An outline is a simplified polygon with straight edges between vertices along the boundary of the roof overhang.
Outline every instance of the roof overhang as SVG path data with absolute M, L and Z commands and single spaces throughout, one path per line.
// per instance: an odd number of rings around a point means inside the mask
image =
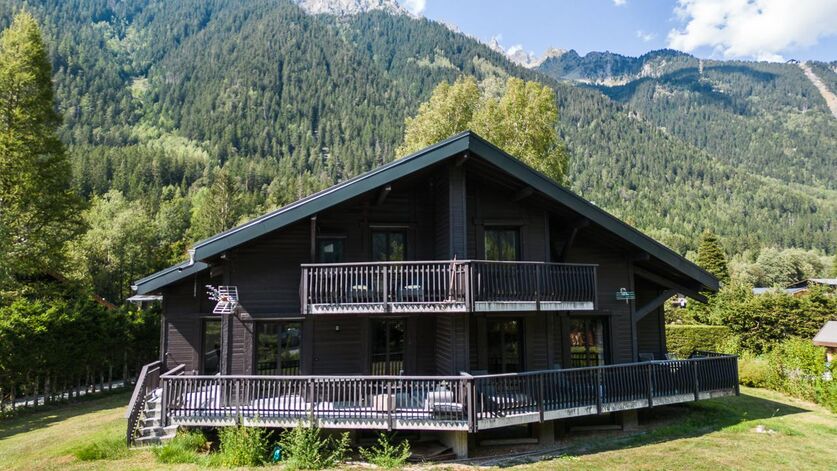
M 837 348 L 837 321 L 828 321 L 822 328 L 814 338 L 813 341 L 814 345 L 828 347 Z
M 674 271 L 696 282 L 702 289 L 716 291 L 719 287 L 718 279 L 680 255 L 516 159 L 472 132 L 466 131 L 424 149 L 302 199 L 229 230 L 194 244 L 190 261 L 167 269 L 136 282 L 134 288 L 139 295 L 153 292 L 166 285 L 203 270 L 209 266 L 203 262 L 226 251 L 293 223 L 310 217 L 326 209 L 466 152 L 474 154 L 513 177 L 522 181 L 535 190 L 576 212 L 661 262 Z

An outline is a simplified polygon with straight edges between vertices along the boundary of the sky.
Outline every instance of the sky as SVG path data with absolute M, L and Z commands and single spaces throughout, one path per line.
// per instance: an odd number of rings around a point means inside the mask
M 592 51 L 609 51 L 631 56 L 638 56 L 648 51 L 668 47 L 691 53 L 701 58 L 784 61 L 789 59 L 837 61 L 837 0 L 512 0 L 397 0 L 408 10 L 431 19 L 454 24 L 464 32 L 487 42 L 494 38 L 507 50 L 515 46 L 539 56 L 549 47 L 573 49 L 582 54 Z

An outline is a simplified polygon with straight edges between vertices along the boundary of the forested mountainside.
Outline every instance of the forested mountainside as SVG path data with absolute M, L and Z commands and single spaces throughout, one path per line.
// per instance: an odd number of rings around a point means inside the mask
M 164 1 L 156 0 L 13 0 L 0 4 L 0 26 L 6 27 L 13 13 L 24 4 L 40 19 L 51 51 L 59 109 L 65 121 L 60 136 L 70 147 L 76 185 L 87 198 L 117 189 L 155 215 L 178 193 L 190 198 L 212 182 L 221 165 L 245 188 L 237 207 L 240 218 L 256 214 L 395 158 L 394 150 L 402 138 L 404 117 L 412 114 L 438 83 L 466 73 L 483 80 L 513 76 L 545 82 L 556 89 L 560 113 L 559 130 L 571 153 L 571 185 L 574 190 L 682 252 L 695 247 L 698 233 L 708 227 L 721 234 L 731 250 L 770 245 L 816 248 L 830 252 L 837 246 L 837 191 L 833 175 L 837 121 L 827 115 L 823 101 L 812 86 L 780 65 L 705 63 L 702 72 L 693 69 L 691 56 L 663 52 L 655 57 L 679 64 L 661 77 L 651 76 L 615 87 L 582 86 L 548 77 L 548 61 L 541 67 L 545 74 L 516 66 L 480 42 L 428 20 L 376 12 L 341 18 L 307 14 L 291 1 L 197 0 Z M 167 223 L 176 238 L 194 239 L 204 234 L 188 231 L 189 207 L 175 212 L 181 220 Z M 690 73 L 704 77 L 693 83 Z

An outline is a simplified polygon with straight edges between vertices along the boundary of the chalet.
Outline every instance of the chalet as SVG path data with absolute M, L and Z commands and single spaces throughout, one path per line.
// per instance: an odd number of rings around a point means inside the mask
M 467 456 L 469 440 L 481 433 L 525 426 L 543 440 L 551 440 L 556 421 L 583 416 L 635 416 L 636 409 L 738 393 L 737 364 L 734 356 L 702 353 L 685 360 L 667 356 L 662 304 L 678 292 L 703 301 L 701 292 L 718 290 L 718 281 L 706 271 L 517 160 L 470 131 L 463 133 L 195 244 L 189 260 L 135 282 L 137 295 L 162 295 L 161 359 L 143 370 L 129 410 L 128 441 L 151 440 L 177 426 L 214 427 L 228 425 L 290 427 L 314 421 L 322 428 L 408 431 L 445 442 L 460 456 Z M 208 298 L 206 285 L 215 287 L 221 306 Z

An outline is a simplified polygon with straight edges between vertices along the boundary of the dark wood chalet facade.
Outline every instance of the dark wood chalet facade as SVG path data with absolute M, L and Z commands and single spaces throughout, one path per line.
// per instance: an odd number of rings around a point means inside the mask
M 549 424 L 554 419 L 611 412 L 737 393 L 736 358 L 709 354 L 678 360 L 667 358 L 662 305 L 676 292 L 701 300 L 700 292 L 717 290 L 718 281 L 697 266 L 468 131 L 196 244 L 188 261 L 135 282 L 137 294 L 162 294 L 161 360 L 140 383 L 133 407 L 140 414 L 143 394 L 158 386 L 161 425 L 217 426 L 234 423 L 283 427 L 315 419 L 322 427 L 422 430 L 442 436 L 464 455 L 469 432 L 525 423 Z M 237 287 L 239 303 L 231 315 L 215 315 L 204 285 Z

